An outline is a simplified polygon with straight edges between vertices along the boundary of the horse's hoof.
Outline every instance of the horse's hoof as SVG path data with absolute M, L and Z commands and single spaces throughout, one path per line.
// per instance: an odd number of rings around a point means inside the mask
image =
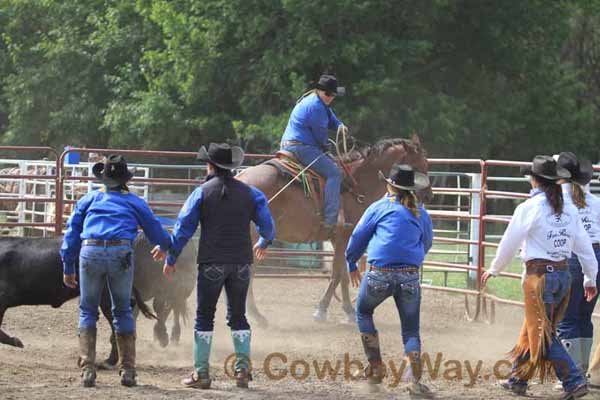
M 24 346 L 23 342 L 19 339 L 15 337 L 12 337 L 12 345 L 18 348 L 24 348 Z
M 258 315 L 254 317 L 256 320 L 257 325 L 261 327 L 262 328 L 266 328 L 269 326 L 269 322 L 268 321 L 265 317 L 261 315 Z
M 346 313 L 345 317 L 341 320 L 342 324 L 351 325 L 355 325 L 356 323 L 356 315 L 353 313 Z
M 160 333 L 155 330 L 154 333 L 154 339 L 159 342 L 160 347 L 164 348 L 168 346 L 169 342 L 169 338 L 167 333 L 165 332 L 160 332 Z
M 321 308 L 317 308 L 313 315 L 313 318 L 315 322 L 326 322 L 327 320 L 327 312 L 326 310 Z
M 100 370 L 116 370 L 117 368 L 117 364 L 116 360 L 114 363 L 112 360 L 107 359 L 107 360 L 97 364 L 97 368 Z

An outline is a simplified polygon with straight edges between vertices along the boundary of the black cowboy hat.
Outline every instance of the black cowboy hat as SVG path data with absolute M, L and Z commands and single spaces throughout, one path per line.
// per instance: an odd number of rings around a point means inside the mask
M 126 161 L 124 157 L 116 154 L 113 154 L 106 157 L 105 162 L 98 162 L 92 167 L 92 171 L 95 177 L 99 179 L 103 183 L 110 188 L 122 186 L 123 185 L 133 178 L 135 170 L 128 170 Z
M 556 161 L 552 157 L 544 155 L 538 155 L 534 157 L 531 166 L 524 166 L 519 169 L 523 175 L 533 175 L 554 181 L 562 179 L 567 179 L 571 178 L 571 173 L 566 169 L 558 165 Z
M 211 163 L 218 167 L 229 170 L 238 168 L 242 163 L 244 159 L 244 152 L 241 147 L 234 146 L 232 147 L 225 143 L 218 144 L 216 143 L 210 143 L 208 149 L 203 145 L 199 150 L 197 156 L 197 160 Z
M 592 163 L 588 160 L 578 160 L 575 154 L 571 152 L 562 152 L 559 156 L 557 162 L 559 166 L 569 171 L 571 175 L 571 181 L 583 186 L 587 184 L 592 180 L 593 174 L 593 168 Z
M 404 164 L 395 164 L 390 168 L 389 177 L 385 177 L 382 171 L 378 171 L 379 178 L 385 181 L 392 186 L 399 189 L 412 191 L 421 190 L 429 187 L 430 183 L 427 175 L 414 170 L 412 166 Z
M 328 74 L 323 74 L 320 78 L 317 84 L 316 83 L 316 88 L 324 91 L 335 96 L 344 96 L 346 92 L 344 87 L 339 87 L 336 77 Z

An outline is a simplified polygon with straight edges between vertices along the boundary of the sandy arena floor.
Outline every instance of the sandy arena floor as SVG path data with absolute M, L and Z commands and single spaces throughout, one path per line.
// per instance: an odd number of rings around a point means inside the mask
M 185 327 L 181 344 L 163 349 L 152 341 L 152 321 L 140 319 L 138 325 L 138 388 L 127 389 L 120 386 L 117 371 L 100 371 L 96 389 L 84 389 L 79 386 L 79 374 L 76 366 L 77 352 L 76 324 L 77 320 L 77 299 L 56 310 L 46 307 L 21 307 L 8 310 L 3 328 L 24 341 L 25 350 L 0 345 L 0 399 L 26 400 L 35 399 L 161 399 L 283 399 L 408 399 L 409 395 L 401 383 L 396 386 L 393 376 L 388 376 L 380 392 L 371 394 L 364 382 L 352 380 L 346 369 L 351 360 L 365 362 L 356 327 L 338 323 L 342 316 L 340 304 L 334 301 L 329 313 L 329 323 L 318 324 L 312 321 L 312 312 L 325 285 L 325 281 L 305 280 L 260 280 L 256 284 L 258 304 L 271 323 L 269 328 L 253 327 L 253 347 L 254 380 L 249 391 L 239 390 L 227 375 L 223 364 L 233 350 L 228 328 L 224 322 L 224 303 L 222 297 L 217 313 L 216 329 L 211 359 L 214 375 L 213 390 L 203 391 L 182 388 L 178 381 L 192 370 L 192 322 Z M 433 368 L 439 360 L 438 377 L 432 377 L 430 371 L 425 372 L 425 381 L 440 399 L 496 399 L 513 398 L 496 386 L 493 367 L 513 345 L 522 320 L 522 311 L 518 308 L 499 308 L 495 326 L 465 322 L 462 297 L 424 290 L 421 320 L 421 331 L 424 351 L 431 355 Z M 394 362 L 396 370 L 400 369 L 403 349 L 399 323 L 392 300 L 388 299 L 376 312 L 376 323 L 381 335 L 383 356 L 387 363 Z M 532 384 L 529 397 L 539 399 L 558 398 L 559 393 L 552 391 L 552 384 Z M 99 325 L 99 359 L 108 354 L 108 325 L 102 320 Z M 337 375 L 323 368 L 328 360 L 333 370 L 339 366 Z M 506 363 L 499 363 L 499 374 L 507 373 Z M 195 310 L 195 295 L 189 299 L 190 310 Z M 585 398 L 600 399 L 600 392 L 595 392 Z M 265 371 L 264 365 L 270 354 L 271 363 Z M 275 352 L 286 356 L 286 362 Z

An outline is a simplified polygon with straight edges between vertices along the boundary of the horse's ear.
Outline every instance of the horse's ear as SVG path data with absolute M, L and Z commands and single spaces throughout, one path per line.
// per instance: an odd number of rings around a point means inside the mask
M 417 132 L 416 131 L 412 133 L 410 139 L 417 147 L 421 147 L 421 143 L 420 138 Z

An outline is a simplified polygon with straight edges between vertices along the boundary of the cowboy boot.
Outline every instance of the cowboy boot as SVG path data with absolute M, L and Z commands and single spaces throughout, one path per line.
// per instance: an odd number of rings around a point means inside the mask
M 589 392 L 588 384 L 584 383 L 582 384 L 575 387 L 575 388 L 568 392 L 563 393 L 563 395 L 558 399 L 563 400 L 572 400 L 580 398 L 586 396 Z
M 137 386 L 135 365 L 136 361 L 136 348 L 135 344 L 136 338 L 135 332 L 123 334 L 117 333 L 116 336 L 117 345 L 119 356 L 119 364 L 121 379 L 121 385 L 128 387 Z
M 589 367 L 590 357 L 593 344 L 593 338 L 581 338 L 581 355 L 582 371 L 587 375 Z
M 571 338 L 569 339 L 561 339 L 561 343 L 577 367 L 578 369 L 582 369 L 582 338 Z
M 382 383 L 382 380 L 385 375 L 385 369 L 381 357 L 378 333 L 361 333 L 361 339 L 363 346 L 363 348 L 369 364 L 365 369 L 365 375 L 369 383 L 374 385 Z
M 568 339 L 561 339 L 560 341 L 563 347 L 572 359 L 578 369 L 582 369 L 582 338 L 572 338 Z M 559 376 L 559 380 L 553 388 L 554 391 L 563 392 L 564 390 L 562 383 Z
M 96 359 L 96 337 L 97 331 L 95 327 L 85 327 L 79 329 L 79 338 L 80 356 L 79 365 L 81 369 L 82 385 L 89 388 L 95 386 L 96 374 L 95 357 Z
M 236 356 L 235 369 L 236 386 L 240 388 L 248 388 L 248 383 L 252 378 L 250 371 L 250 354 L 251 330 L 241 330 L 233 331 L 231 332 Z
M 182 385 L 190 388 L 205 389 L 210 389 L 211 381 L 209 374 L 209 362 L 213 333 L 212 331 L 195 331 L 194 336 L 194 372 L 188 377 L 181 381 Z
M 433 398 L 433 394 L 427 386 L 420 382 L 422 377 L 422 362 L 420 352 L 411 352 L 407 354 L 409 361 L 410 369 L 412 376 L 412 381 L 408 389 L 409 393 L 413 396 L 424 398 Z

